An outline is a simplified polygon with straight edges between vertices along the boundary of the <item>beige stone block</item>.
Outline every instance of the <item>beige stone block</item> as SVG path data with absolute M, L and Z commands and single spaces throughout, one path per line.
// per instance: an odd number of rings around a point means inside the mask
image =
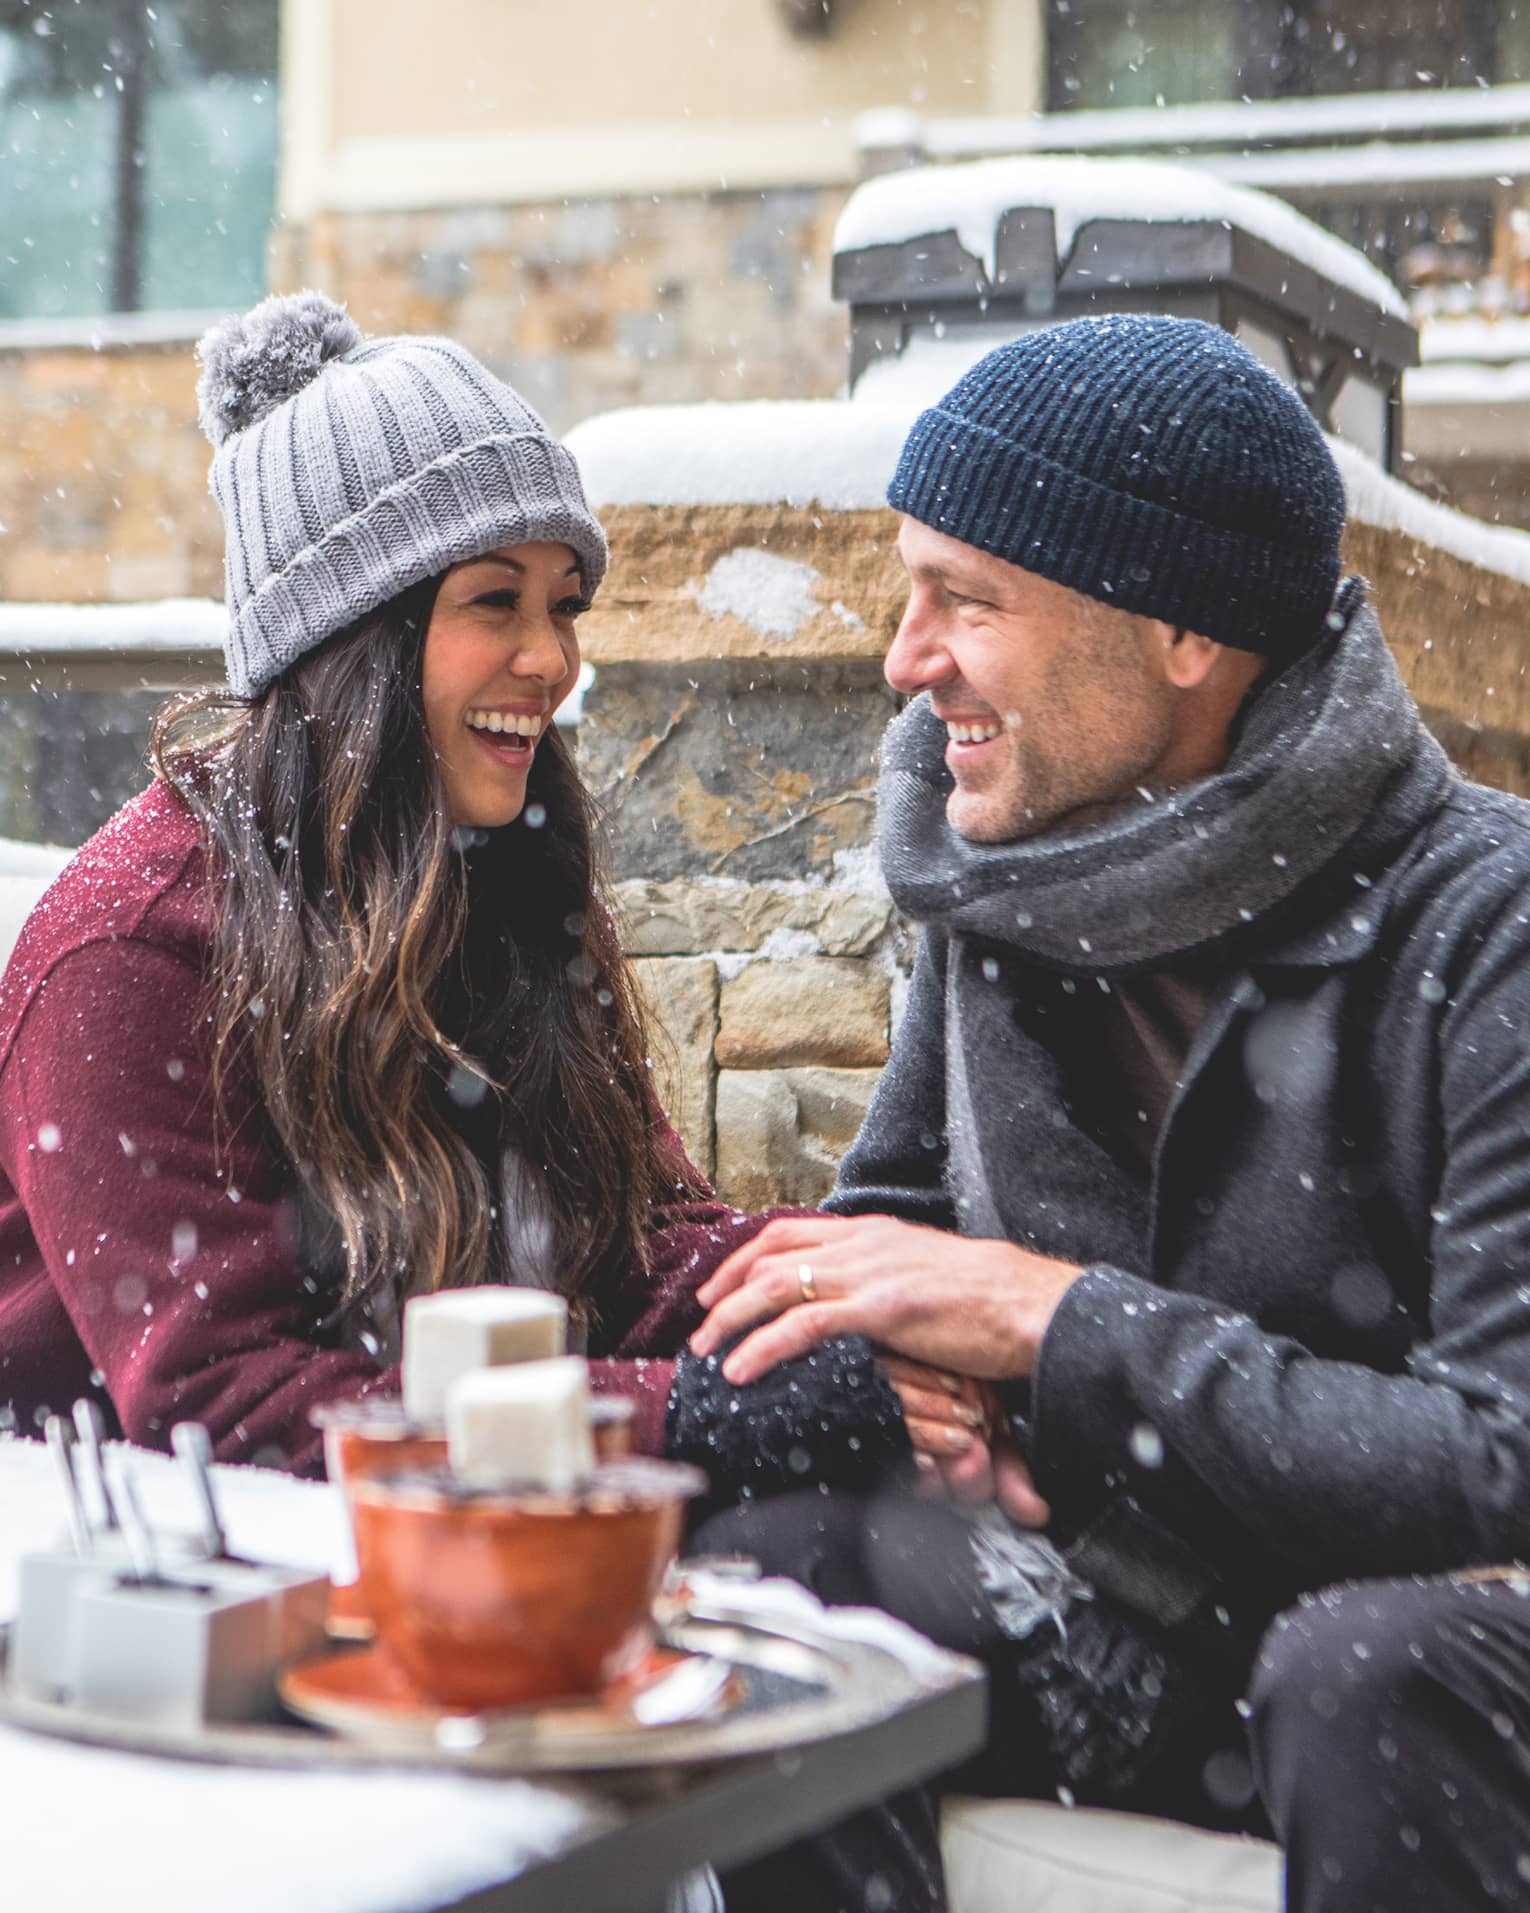
M 43 350 L 26 354 L 24 358 L 26 383 L 37 389 L 64 392 L 99 388 L 109 383 L 111 372 L 109 356 L 86 349 L 65 349 L 56 351 Z
M 718 979 L 715 963 L 691 958 L 658 958 L 635 961 L 633 968 L 654 1028 L 655 1089 L 697 1167 L 710 1178 L 714 1167 L 714 1083 L 713 1048 L 717 1030 Z
M 1525 585 L 1515 579 L 1419 541 L 1400 529 L 1371 526 L 1352 517 L 1344 535 L 1344 565 L 1369 578 L 1383 629 L 1410 690 L 1420 705 L 1474 731 L 1479 728 L 1521 735 L 1530 734 L 1530 678 L 1526 671 Z
M 181 531 L 170 509 L 172 501 L 163 485 L 147 474 L 126 474 L 119 482 L 109 536 L 109 544 L 114 564 L 129 560 L 161 558 L 181 544 Z
M 754 951 L 778 931 L 814 937 L 821 955 L 856 956 L 867 954 L 890 929 L 892 914 L 889 899 L 829 888 L 776 889 L 738 882 L 694 883 L 679 879 L 667 881 L 630 880 L 615 887 L 625 929 L 625 947 L 631 954 L 645 956 Z
M 691 662 L 725 658 L 882 659 L 896 630 L 907 598 L 907 579 L 896 553 L 897 517 L 887 509 L 834 512 L 777 505 L 623 506 L 608 507 L 600 514 L 612 546 L 612 566 L 590 612 L 581 621 L 581 646 L 590 662 Z M 751 549 L 806 567 L 817 576 L 811 588 L 819 608 L 788 637 L 761 630 L 730 612 L 715 616 L 702 602 L 715 566 Z
M 15 448 L 26 460 L 35 480 L 45 473 L 66 472 L 83 467 L 87 461 L 99 459 L 108 440 L 100 414 L 83 400 L 75 404 L 51 404 L 21 417 L 13 426 Z
M 716 1086 L 716 1182 L 724 1199 L 750 1211 L 785 1203 L 813 1205 L 831 1189 L 839 1162 L 861 1126 L 881 1072 L 875 1069 L 802 1068 L 777 1071 L 721 1071 Z
M 104 552 L 87 550 L 68 550 L 37 544 L 25 544 L 0 549 L 0 596 L 17 600 L 51 602 L 98 602 L 108 597 L 110 567 Z
M 115 601 L 129 603 L 166 598 L 179 598 L 193 595 L 193 570 L 186 557 L 173 551 L 152 555 L 111 559 L 107 575 L 109 596 Z
M 197 366 L 193 346 L 189 343 L 183 349 L 161 350 L 113 357 L 111 385 L 113 398 L 127 407 L 159 407 L 170 417 L 186 421 L 189 429 L 195 429 Z
M 809 957 L 785 961 L 757 960 L 722 985 L 715 1055 L 720 1068 L 766 1069 L 792 1065 L 867 1066 L 886 1062 L 891 989 L 888 977 L 867 959 Z

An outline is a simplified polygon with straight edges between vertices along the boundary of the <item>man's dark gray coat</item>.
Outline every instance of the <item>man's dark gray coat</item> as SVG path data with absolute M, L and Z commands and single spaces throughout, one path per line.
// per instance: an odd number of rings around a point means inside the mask
M 921 700 L 897 721 L 883 757 L 883 861 L 897 902 L 923 925 L 915 979 L 888 1070 L 829 1207 L 843 1213 L 881 1212 L 1013 1242 L 1087 1266 L 1058 1309 L 1021 1408 L 1035 1480 L 1096 1577 L 1165 1620 L 1189 1611 L 1213 1584 L 1231 1605 L 1271 1612 L 1303 1587 L 1530 1556 L 1530 804 L 1457 779 L 1418 720 L 1374 623 L 1349 595 L 1344 631 L 1255 697 L 1227 772 L 1173 799 L 1086 832 L 1002 846 L 968 846 L 945 825 L 944 732 Z M 1213 996 L 1159 1138 L 1149 1187 L 1112 1149 L 1098 1117 L 1102 1068 L 1092 1008 L 1112 979 L 1188 961 L 1214 977 Z

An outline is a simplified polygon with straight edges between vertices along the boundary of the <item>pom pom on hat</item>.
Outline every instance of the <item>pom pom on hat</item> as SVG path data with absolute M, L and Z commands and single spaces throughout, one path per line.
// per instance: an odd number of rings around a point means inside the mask
M 269 297 L 244 315 L 230 318 L 209 329 L 196 350 L 203 369 L 197 388 L 200 426 L 215 448 L 246 429 L 307 386 L 329 362 L 362 344 L 362 333 L 342 307 L 324 295 L 312 290 Z

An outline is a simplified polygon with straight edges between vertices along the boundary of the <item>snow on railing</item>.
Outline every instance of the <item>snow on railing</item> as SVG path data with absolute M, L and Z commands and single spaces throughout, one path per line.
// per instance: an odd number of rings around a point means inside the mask
M 87 316 L 0 320 L 0 353 L 14 351 L 85 349 L 95 351 L 141 347 L 167 347 L 191 345 L 224 314 L 215 310 L 169 310 Z
M 933 159 L 971 158 L 1021 152 L 1121 153 L 1162 147 L 1180 156 L 1199 148 L 1219 147 L 1245 152 L 1273 146 L 1339 141 L 1419 138 L 1442 143 L 1444 136 L 1530 126 L 1530 84 L 1483 88 L 1424 89 L 1271 101 L 1234 101 L 1167 107 L 1108 109 L 1022 116 L 923 117 L 901 109 L 877 110 L 860 115 L 854 131 L 861 151 L 913 148 Z

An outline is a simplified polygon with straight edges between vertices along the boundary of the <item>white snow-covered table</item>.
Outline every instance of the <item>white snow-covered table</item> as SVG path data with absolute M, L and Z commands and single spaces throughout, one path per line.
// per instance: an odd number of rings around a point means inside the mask
M 276 1770 L 165 1759 L 74 1744 L 0 1726 L 0 1876 L 7 1904 L 48 1906 L 50 1913 L 194 1913 L 268 1913 L 273 1906 L 298 1905 L 315 1913 L 418 1913 L 467 1903 L 478 1913 L 640 1913 L 663 1904 L 676 1877 L 712 1861 L 725 1865 L 776 1846 L 961 1759 L 976 1747 L 982 1732 L 981 1682 L 964 1680 L 866 1726 L 780 1754 L 678 1772 L 638 1795 L 615 1783 L 557 1784 L 455 1773 Z M 325 1570 L 347 1556 L 339 1499 L 329 1489 L 252 1468 L 214 1470 L 233 1552 Z M 58 1536 L 61 1510 L 48 1455 L 39 1443 L 0 1439 L 0 1624 L 15 1611 L 17 1559 Z M 167 1458 L 135 1452 L 135 1474 L 150 1522 L 168 1529 L 195 1525 L 190 1490 Z M 836 1611 L 832 1622 L 921 1669 L 962 1666 L 885 1617 Z

